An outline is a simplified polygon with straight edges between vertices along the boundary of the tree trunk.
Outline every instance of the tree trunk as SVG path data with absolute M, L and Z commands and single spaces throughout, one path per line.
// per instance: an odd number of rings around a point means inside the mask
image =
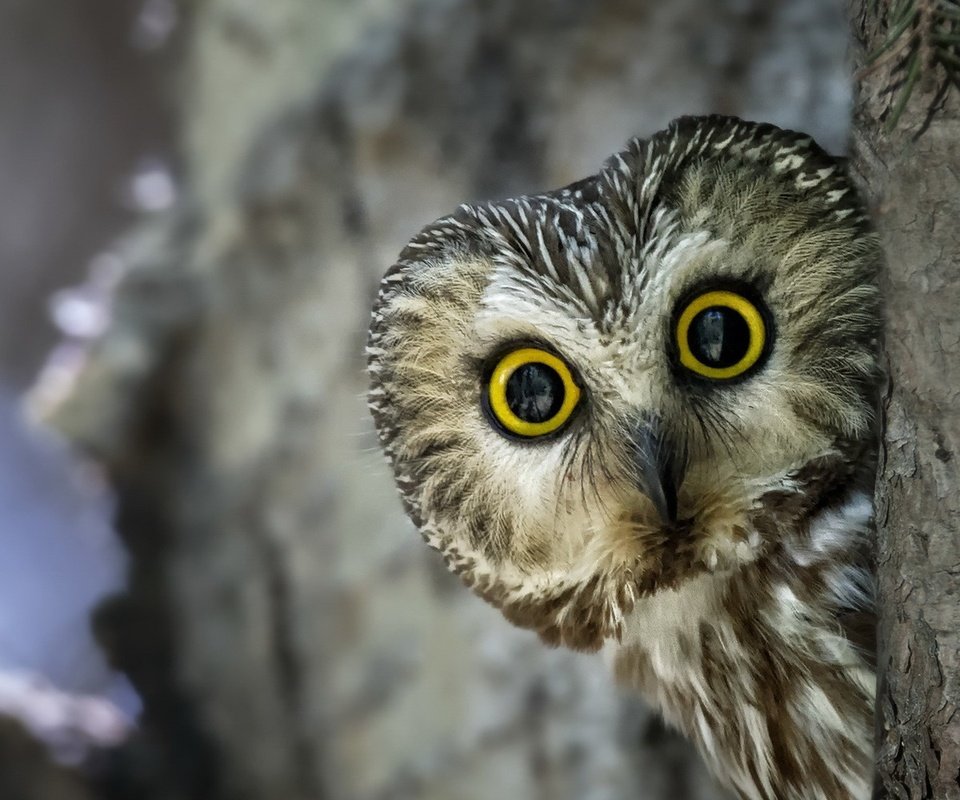
M 719 111 L 807 129 L 834 151 L 847 139 L 847 95 L 842 22 L 832 0 L 752 0 L 734 5 L 701 2 L 470 0 L 318 3 L 313 0 L 205 0 L 193 4 L 179 80 L 182 108 L 177 127 L 183 179 L 176 209 L 117 247 L 128 273 L 109 303 L 113 324 L 65 374 L 63 366 L 39 385 L 33 400 L 69 438 L 104 464 L 118 493 L 118 525 L 132 558 L 130 589 L 102 612 L 97 623 L 114 661 L 131 675 L 146 704 L 141 732 L 102 769 L 101 792 L 109 798 L 231 800 L 498 798 L 708 800 L 721 796 L 699 761 L 638 702 L 617 695 L 604 665 L 595 658 L 545 649 L 532 634 L 512 628 L 444 572 L 404 519 L 364 407 L 363 346 L 371 301 L 380 277 L 412 232 L 463 201 L 559 186 L 587 174 L 631 135 L 652 133 L 680 113 Z
M 879 761 L 882 788 L 889 798 L 955 800 L 960 798 L 960 488 L 960 314 L 960 91 L 951 85 L 943 92 L 944 75 L 932 64 L 927 64 L 898 124 L 887 130 L 904 76 L 880 65 L 866 73 L 858 87 L 854 121 L 853 165 L 872 204 L 887 257 L 884 285 L 888 320 L 886 343 L 889 379 L 884 405 L 886 422 L 877 487 L 880 624 Z M 851 4 L 853 30 L 860 46 L 859 63 L 886 38 L 888 3 L 857 0 Z

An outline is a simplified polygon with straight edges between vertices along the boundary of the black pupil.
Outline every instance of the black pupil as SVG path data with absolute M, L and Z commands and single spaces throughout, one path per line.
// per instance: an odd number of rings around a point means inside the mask
M 696 315 L 689 326 L 687 337 L 690 351 L 704 365 L 715 368 L 727 368 L 740 362 L 747 352 L 750 344 L 750 331 L 747 323 L 742 315 L 730 308 L 720 306 L 707 308 Z
M 533 362 L 518 367 L 510 376 L 506 385 L 506 401 L 511 411 L 520 419 L 529 423 L 540 423 L 548 421 L 557 415 L 563 403 L 565 391 L 561 377 L 555 370 L 545 364 Z

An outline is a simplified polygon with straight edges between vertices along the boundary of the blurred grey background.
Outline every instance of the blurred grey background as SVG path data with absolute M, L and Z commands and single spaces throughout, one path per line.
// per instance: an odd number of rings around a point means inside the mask
M 161 553 L 144 547 L 135 514 L 123 531 L 141 558 L 161 564 L 171 636 L 161 642 L 166 675 L 158 680 L 132 661 L 133 682 L 152 708 L 167 696 L 150 681 L 169 681 L 192 698 L 191 718 L 220 751 L 216 792 L 235 797 L 658 799 L 705 800 L 722 796 L 695 757 L 636 700 L 617 693 L 600 658 L 550 650 L 507 623 L 447 576 L 403 517 L 364 411 L 362 353 L 368 310 L 379 277 L 413 232 L 462 201 L 557 187 L 590 173 L 631 135 L 649 135 L 680 114 L 720 112 L 808 131 L 833 153 L 845 151 L 850 112 L 846 22 L 838 0 L 197 0 L 0 0 L 0 670 L 70 693 L 99 697 L 130 722 L 142 703 L 93 641 L 87 616 L 100 597 L 122 589 L 128 559 L 112 527 L 113 498 L 102 469 L 26 419 L 22 399 L 32 385 L 31 410 L 57 408 L 59 429 L 116 470 L 134 385 L 169 357 L 187 364 L 183 403 L 198 410 L 194 457 L 203 488 L 180 484 L 155 502 L 179 504 Z M 170 356 L 174 331 L 189 353 Z
M 165 85 L 169 58 L 147 34 L 151 3 L 103 0 L 93 13 L 88 2 L 3 0 L 0 8 L 0 334 L 0 670 L 42 676 L 72 692 L 108 692 L 131 711 L 137 706 L 123 680 L 114 675 L 92 641 L 88 616 L 95 600 L 122 583 L 125 558 L 110 525 L 110 497 L 94 465 L 77 463 L 60 441 L 25 420 L 21 400 L 57 340 L 56 319 L 68 329 L 84 329 L 96 324 L 81 296 L 66 290 L 87 278 L 90 267 L 108 268 L 110 242 L 147 210 L 136 194 L 136 178 L 157 159 L 171 157 L 172 105 Z

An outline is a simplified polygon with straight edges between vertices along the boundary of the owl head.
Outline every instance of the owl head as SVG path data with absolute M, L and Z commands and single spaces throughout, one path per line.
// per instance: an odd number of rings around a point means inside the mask
M 778 547 L 829 494 L 854 480 L 872 443 L 880 316 L 876 275 L 881 256 L 855 191 L 839 162 L 802 134 L 717 116 L 681 119 L 648 140 L 633 139 L 595 175 L 552 193 L 462 207 L 417 234 L 382 280 L 369 335 L 370 407 L 407 512 L 424 536 L 465 583 L 518 624 L 535 630 L 547 641 L 590 650 L 621 634 L 625 617 L 640 599 L 705 573 L 740 570 Z

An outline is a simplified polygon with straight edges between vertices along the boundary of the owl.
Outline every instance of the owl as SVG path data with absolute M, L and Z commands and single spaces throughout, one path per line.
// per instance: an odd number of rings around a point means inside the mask
M 715 775 L 739 797 L 754 800 L 840 800 L 869 798 L 873 780 L 874 631 L 871 491 L 874 472 L 881 315 L 877 276 L 882 256 L 863 206 L 841 163 L 802 134 L 728 117 L 683 117 L 647 140 L 634 139 L 591 176 L 554 192 L 462 206 L 413 237 L 381 281 L 368 337 L 369 404 L 406 511 L 425 539 L 474 592 L 550 644 L 607 654 L 615 679 L 643 695 L 695 744 Z

